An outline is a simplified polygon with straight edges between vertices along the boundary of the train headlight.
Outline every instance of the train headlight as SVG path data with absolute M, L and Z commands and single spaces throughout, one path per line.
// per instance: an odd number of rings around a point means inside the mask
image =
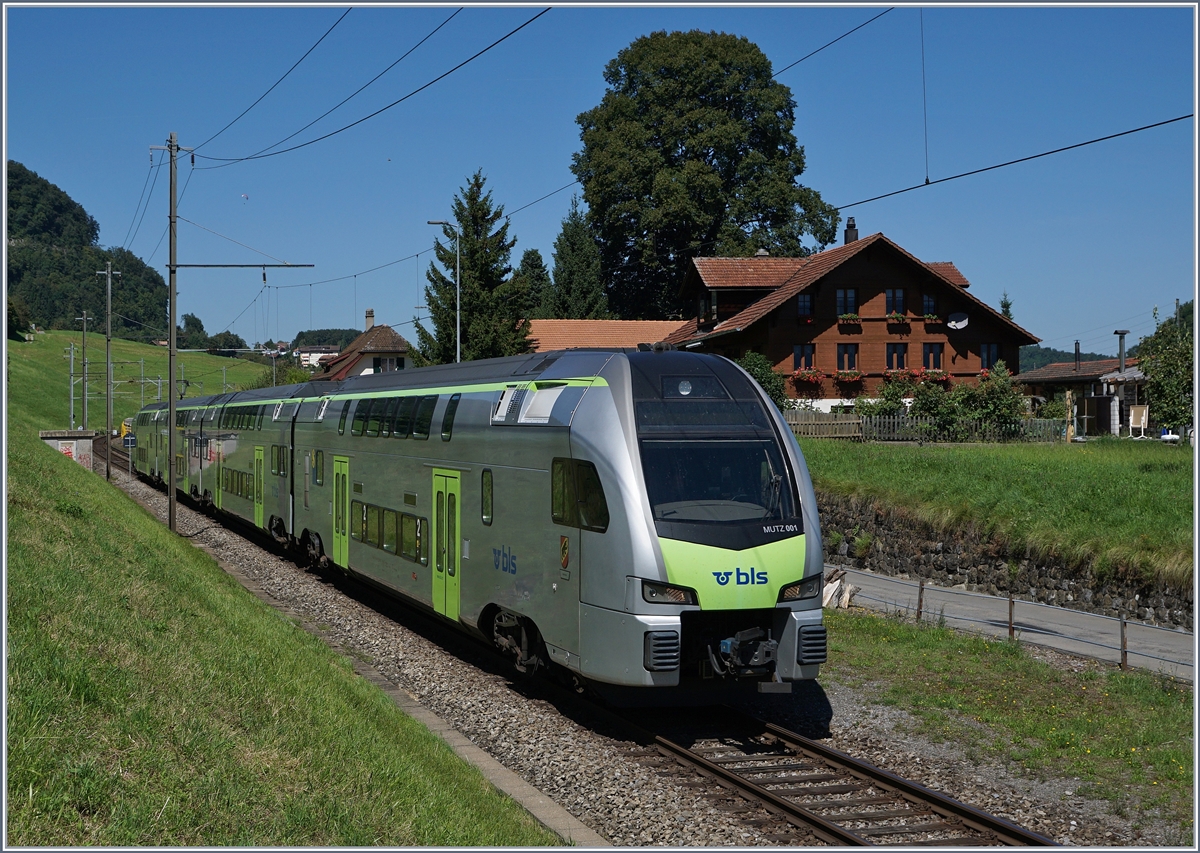
M 778 601 L 783 602 L 808 599 L 817 596 L 821 593 L 823 581 L 823 573 L 818 575 L 786 585 L 781 589 Z
M 646 602 L 658 604 L 697 605 L 697 598 L 694 590 L 687 588 L 643 580 L 643 597 Z

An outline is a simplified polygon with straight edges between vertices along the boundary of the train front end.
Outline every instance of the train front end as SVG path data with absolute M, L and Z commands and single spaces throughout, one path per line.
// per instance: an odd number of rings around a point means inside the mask
M 626 401 L 623 422 L 633 492 L 641 493 L 640 523 L 631 517 L 631 540 L 636 544 L 641 529 L 649 547 L 637 548 L 625 571 L 623 613 L 610 619 L 608 643 L 621 646 L 640 666 L 626 669 L 621 680 L 646 685 L 712 688 L 749 686 L 761 692 L 789 693 L 793 681 L 816 678 L 827 653 L 821 606 L 823 560 L 815 498 L 808 472 L 795 440 L 773 404 L 741 368 L 721 357 L 668 350 L 627 354 L 628 374 L 609 379 L 615 400 Z

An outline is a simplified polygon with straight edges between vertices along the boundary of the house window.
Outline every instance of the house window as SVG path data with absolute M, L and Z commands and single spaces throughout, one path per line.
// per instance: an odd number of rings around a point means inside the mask
M 811 343 L 794 345 L 794 360 L 793 369 L 810 369 L 814 366 L 815 354 L 815 344 Z
M 806 293 L 797 295 L 797 315 L 800 317 L 810 317 L 812 314 L 812 295 Z
M 923 366 L 927 369 L 941 369 L 944 347 L 944 343 L 925 343 L 923 346 Z
M 839 371 L 846 370 L 856 370 L 857 366 L 858 344 L 837 344 L 837 368 Z
M 907 343 L 888 343 L 886 351 L 887 368 L 897 370 L 906 368 L 907 349 L 908 347 Z
M 373 357 L 373 372 L 376 373 L 396 371 L 397 367 L 395 357 Z
M 999 343 L 985 343 L 981 345 L 981 365 L 982 369 L 991 369 L 999 359 Z
M 935 315 L 938 313 L 937 308 L 937 301 L 935 296 L 926 293 L 923 297 L 923 313 L 929 315 Z
M 849 289 L 836 289 L 837 313 L 839 315 L 858 312 L 857 293 L 856 289 L 851 288 Z
M 904 289 L 885 289 L 886 305 L 886 311 L 888 314 L 897 313 L 903 314 L 905 312 Z

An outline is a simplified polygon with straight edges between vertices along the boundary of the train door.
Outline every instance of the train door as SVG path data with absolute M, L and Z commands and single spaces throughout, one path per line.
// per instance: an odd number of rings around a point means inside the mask
M 435 551 L 435 570 L 433 574 L 433 602 L 436 611 L 455 621 L 459 618 L 461 543 L 460 531 L 461 527 L 461 485 L 459 472 L 435 468 L 433 472 Z
M 349 483 L 348 475 L 349 467 L 349 457 L 333 456 L 334 493 L 333 514 L 334 518 L 333 535 L 333 551 L 332 558 L 335 564 L 342 567 L 348 567 L 349 540 L 347 523 L 350 510 Z
M 255 451 L 253 475 L 254 479 L 254 522 L 257 528 L 264 528 L 264 466 L 265 446 L 255 446 Z

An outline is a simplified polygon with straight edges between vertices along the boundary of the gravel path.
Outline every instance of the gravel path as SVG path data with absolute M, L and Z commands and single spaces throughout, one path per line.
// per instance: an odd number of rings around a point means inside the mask
M 242 572 L 282 605 L 316 627 L 329 642 L 358 656 L 601 835 L 620 846 L 754 846 L 772 843 L 690 788 L 675 783 L 631 757 L 638 745 L 608 737 L 571 719 L 531 691 L 516 690 L 505 675 L 474 664 L 469 642 L 454 654 L 423 636 L 421 619 L 389 605 L 374 609 L 339 590 L 336 584 L 261 549 L 179 503 L 177 513 L 178 531 Z M 833 714 L 825 743 L 1067 844 L 1090 846 L 1160 846 L 1180 842 L 1165 827 L 1146 825 L 1134 830 L 1130 818 L 1113 815 L 1108 804 L 1078 797 L 1075 780 L 1032 781 L 1014 774 L 1008 767 L 975 765 L 952 743 L 933 744 L 914 735 L 915 721 L 901 710 L 871 702 L 859 691 L 831 683 L 822 685 Z M 814 723 L 801 695 L 745 703 L 775 723 L 806 733 Z M 113 482 L 165 519 L 167 496 L 114 468 Z M 1059 666 L 1076 668 L 1094 664 L 1048 652 Z

